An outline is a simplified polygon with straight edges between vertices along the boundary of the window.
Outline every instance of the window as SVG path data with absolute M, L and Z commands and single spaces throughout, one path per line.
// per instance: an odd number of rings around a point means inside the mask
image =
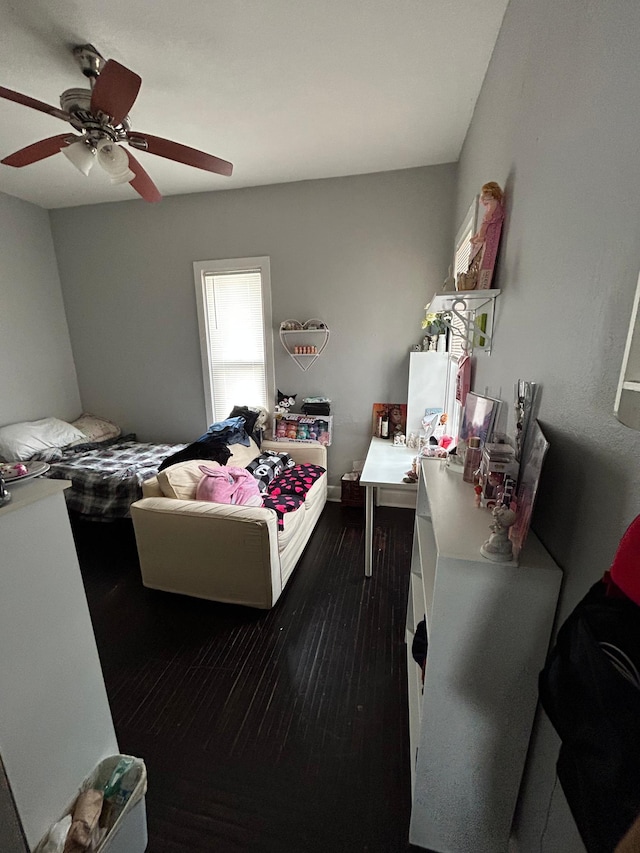
M 268 257 L 193 262 L 194 271 L 207 420 L 207 424 L 226 419 L 235 405 L 262 406 L 269 410 L 275 396 L 273 338 L 271 312 L 270 266 Z

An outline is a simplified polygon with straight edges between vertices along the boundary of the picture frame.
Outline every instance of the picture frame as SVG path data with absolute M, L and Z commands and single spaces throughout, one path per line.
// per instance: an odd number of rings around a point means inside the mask
M 481 447 L 491 440 L 496 418 L 501 402 L 500 400 L 469 391 L 466 396 L 460 426 L 458 441 L 459 445 L 467 446 L 469 438 L 474 437 L 480 438 Z
M 531 521 L 543 463 L 550 444 L 544 434 L 538 420 L 534 420 L 529 427 L 527 440 L 521 465 L 515 500 L 509 507 L 517 513 L 515 522 L 510 529 L 509 534 L 513 547 L 513 558 L 516 562 L 525 544 Z
M 407 413 L 407 404 L 391 403 L 374 403 L 372 413 L 372 436 L 376 437 L 380 437 L 379 422 L 379 418 L 386 414 L 389 418 L 389 438 L 393 440 L 394 435 L 401 434 L 406 435 Z

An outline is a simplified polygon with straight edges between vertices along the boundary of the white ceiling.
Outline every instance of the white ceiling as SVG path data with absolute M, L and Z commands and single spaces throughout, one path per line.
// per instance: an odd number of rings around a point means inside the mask
M 62 90 L 87 85 L 70 51 L 75 44 L 93 43 L 106 59 L 113 58 L 142 76 L 142 87 L 130 114 L 132 129 L 163 136 L 233 162 L 234 174 L 229 179 L 142 152 L 134 152 L 164 196 L 400 169 L 457 161 L 508 0 L 149 0 L 0 0 L 0 84 L 57 107 Z M 112 186 L 100 168 L 85 178 L 59 153 L 41 162 L 18 169 L 0 164 L 0 191 L 48 208 L 139 198 L 129 185 Z M 49 115 L 0 98 L 0 158 L 43 138 L 65 132 L 69 125 Z

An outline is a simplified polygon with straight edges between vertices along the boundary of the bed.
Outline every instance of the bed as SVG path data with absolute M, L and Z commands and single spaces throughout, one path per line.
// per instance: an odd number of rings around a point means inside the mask
M 138 442 L 133 434 L 116 439 L 105 446 L 88 445 L 84 447 L 62 450 L 62 459 L 49 463 L 49 469 L 43 476 L 71 481 L 72 485 L 65 492 L 68 509 L 86 520 L 105 522 L 130 517 L 130 505 L 142 497 L 142 482 L 157 475 L 161 463 L 168 456 L 182 449 L 185 445 L 159 444 Z
M 107 522 L 130 517 L 130 504 L 142 497 L 142 482 L 156 475 L 163 461 L 184 448 L 186 444 L 149 443 L 137 441 L 134 434 L 122 435 L 119 427 L 111 421 L 84 412 L 78 419 L 70 423 L 54 418 L 47 418 L 37 421 L 12 424 L 0 428 L 0 459 L 6 462 L 22 462 L 30 469 L 38 470 L 47 466 L 42 475 L 50 478 L 70 480 L 72 486 L 64 491 L 68 509 L 84 520 Z

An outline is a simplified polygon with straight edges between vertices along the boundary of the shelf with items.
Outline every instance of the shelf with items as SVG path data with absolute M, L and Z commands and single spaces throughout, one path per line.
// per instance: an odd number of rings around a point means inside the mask
M 323 352 L 329 342 L 330 331 L 325 322 L 318 319 L 311 319 L 304 323 L 294 320 L 286 320 L 281 323 L 279 332 L 282 345 L 287 352 L 303 371 L 307 370 Z
M 531 532 L 518 562 L 494 563 L 480 555 L 480 547 L 489 534 L 490 512 L 475 506 L 473 488 L 441 460 L 423 460 L 419 478 L 407 619 L 408 692 L 412 780 L 411 843 L 434 851 L 461 850 L 489 853 L 506 850 L 537 703 L 537 673 L 543 666 L 551 634 L 562 571 Z M 410 648 L 423 601 L 426 615 L 428 646 L 424 683 Z
M 453 339 L 458 339 L 463 350 L 471 354 L 475 351 L 491 353 L 496 298 L 501 293 L 500 289 L 442 292 L 435 294 L 427 308 L 428 312 L 452 315 L 444 320 Z

